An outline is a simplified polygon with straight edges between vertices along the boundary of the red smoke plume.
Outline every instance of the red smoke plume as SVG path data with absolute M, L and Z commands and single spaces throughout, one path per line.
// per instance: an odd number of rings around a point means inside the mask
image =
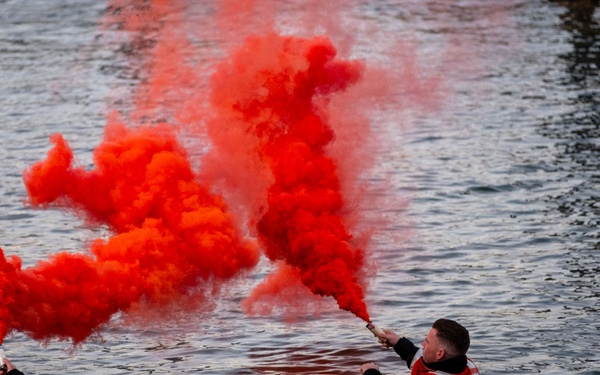
M 222 282 L 256 266 L 260 254 L 255 245 L 241 238 L 222 198 L 211 193 L 207 187 L 228 188 L 215 182 L 219 177 L 238 186 L 242 199 L 236 200 L 236 213 L 250 213 L 250 230 L 257 233 L 268 259 L 286 264 L 261 284 L 244 305 L 252 313 L 252 303 L 289 287 L 296 291 L 290 298 L 301 295 L 300 282 L 315 295 L 332 296 L 340 307 L 367 321 L 369 317 L 364 300 L 365 251 L 347 229 L 348 210 L 336 160 L 328 152 L 335 138 L 330 119 L 329 102 L 362 79 L 365 67 L 361 62 L 337 59 L 337 52 L 328 37 L 305 38 L 285 37 L 274 33 L 250 38 L 219 67 L 212 78 L 211 115 L 207 122 L 212 148 L 202 167 L 203 180 L 193 173 L 187 153 L 179 143 L 173 127 L 163 124 L 132 129 L 114 121 L 107 125 L 104 139 L 94 151 L 94 167 L 91 171 L 75 165 L 72 150 L 59 133 L 50 138 L 54 144 L 47 157 L 24 172 L 24 180 L 32 207 L 60 206 L 82 214 L 91 225 L 107 225 L 111 237 L 93 241 L 89 252 L 76 254 L 61 252 L 24 270 L 18 257 L 5 258 L 0 250 L 0 341 L 12 330 L 24 331 L 36 339 L 72 339 L 75 344 L 84 340 L 120 311 L 127 312 L 140 304 L 167 305 L 191 295 L 207 294 Z M 169 13 L 172 27 L 156 34 L 155 44 L 142 64 L 146 69 L 145 84 L 136 89 L 132 119 L 157 118 L 168 111 L 172 120 L 198 120 L 198 110 L 187 104 L 203 95 L 190 95 L 191 86 L 203 79 L 184 62 L 189 46 L 175 30 L 182 22 L 180 5 L 163 1 L 150 1 L 146 14 L 138 8 L 147 2 L 135 2 L 127 9 L 124 0 L 114 0 L 111 6 L 120 7 L 125 29 L 141 35 L 156 32 Z M 222 160 L 218 170 L 212 166 Z
M 166 125 L 132 130 L 118 123 L 106 126 L 104 141 L 94 151 L 95 169 L 88 171 L 73 165 L 73 153 L 60 134 L 53 136 L 54 147 L 48 154 L 47 159 L 34 165 L 23 174 L 32 206 L 45 206 L 50 204 L 67 205 L 85 213 L 93 223 L 106 224 L 116 234 L 107 240 L 93 241 L 90 254 L 59 253 L 31 268 L 22 270 L 19 258 L 6 259 L 1 253 L 0 266 L 3 271 L 0 280 L 3 302 L 0 312 L 1 338 L 10 330 L 26 331 L 35 339 L 70 338 L 76 343 L 82 341 L 118 311 L 126 311 L 135 304 L 145 302 L 157 305 L 168 304 L 178 297 L 196 293 L 210 280 L 211 287 L 255 266 L 258 260 L 258 251 L 253 245 L 241 240 L 221 198 L 212 195 L 196 182 L 184 150 L 179 145 L 172 129 Z
M 241 48 L 226 62 L 219 66 L 213 77 L 212 105 L 217 115 L 209 125 L 209 130 L 218 152 L 227 153 L 238 149 L 234 144 L 250 145 L 272 175 L 272 183 L 266 191 L 266 206 L 257 221 L 257 229 L 267 257 L 272 260 L 282 260 L 299 271 L 302 282 L 315 294 L 334 297 L 341 309 L 350 311 L 364 320 L 369 320 L 361 282 L 361 274 L 364 264 L 364 251 L 351 245 L 352 237 L 345 226 L 342 213 L 345 207 L 335 160 L 327 155 L 327 147 L 334 139 L 334 134 L 328 123 L 327 107 L 331 96 L 357 82 L 361 77 L 364 67 L 360 62 L 336 60 L 336 49 L 326 37 L 307 39 L 270 34 L 264 37 L 250 36 Z

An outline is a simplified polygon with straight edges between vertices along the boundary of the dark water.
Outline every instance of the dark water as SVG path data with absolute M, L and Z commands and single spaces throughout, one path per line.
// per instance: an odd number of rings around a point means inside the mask
M 386 34 L 412 41 L 419 55 L 419 64 L 442 76 L 439 104 L 435 109 L 389 108 L 373 116 L 376 131 L 390 142 L 379 151 L 371 179 L 390 181 L 383 194 L 404 204 L 380 211 L 394 223 L 374 236 L 373 252 L 380 269 L 371 282 L 367 301 L 376 324 L 396 329 L 419 343 L 434 319 L 443 316 L 462 321 L 472 333 L 471 356 L 484 374 L 544 373 L 600 374 L 600 232 L 598 228 L 600 209 L 600 114 L 600 14 L 598 1 L 413 1 L 352 1 L 347 17 L 371 28 L 357 29 L 356 54 L 368 59 L 380 59 L 386 52 L 372 40 L 385 41 Z M 59 250 L 78 251 L 102 231 L 89 229 L 71 214 L 55 210 L 36 211 L 22 205 L 25 192 L 20 173 L 32 163 L 43 158 L 50 146 L 48 135 L 61 131 L 85 166 L 91 164 L 91 150 L 100 140 L 108 111 L 127 109 L 127 97 L 137 82 L 122 44 L 98 25 L 107 5 L 97 1 L 0 1 L 0 245 L 6 254 L 22 256 L 25 268 Z M 288 325 L 281 317 L 245 317 L 239 305 L 255 281 L 267 274 L 267 263 L 245 283 L 228 288 L 215 303 L 215 309 L 148 326 L 123 324 L 118 318 L 101 335 L 73 350 L 66 342 L 38 343 L 18 333 L 6 338 L 4 346 L 10 359 L 29 374 L 88 373 L 114 374 L 137 373 L 276 374 L 354 374 L 362 362 L 377 361 L 387 374 L 408 373 L 393 354 L 378 347 L 360 321 L 331 305 L 317 318 Z M 212 2 L 196 2 L 193 7 L 199 17 L 211 14 L 202 10 Z M 376 40 L 369 33 L 376 29 L 382 34 Z

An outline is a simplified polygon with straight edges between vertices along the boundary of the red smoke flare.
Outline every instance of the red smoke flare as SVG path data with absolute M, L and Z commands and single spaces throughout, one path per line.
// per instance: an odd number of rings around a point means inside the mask
M 45 159 L 23 173 L 31 205 L 41 207 L 56 205 L 84 214 L 91 224 L 107 225 L 113 236 L 92 242 L 89 254 L 58 253 L 32 267 L 23 270 L 18 256 L 6 259 L 0 250 L 0 298 L 0 341 L 12 330 L 24 331 L 36 339 L 59 338 L 82 342 L 119 311 L 127 312 L 139 304 L 163 305 L 182 300 L 177 297 L 206 293 L 222 282 L 257 265 L 258 249 L 238 237 L 237 230 L 222 198 L 210 194 L 197 180 L 171 126 L 163 125 L 132 130 L 119 123 L 106 126 L 104 141 L 94 150 L 94 169 L 88 171 L 73 164 L 73 152 L 60 134 L 52 137 L 54 147 Z M 356 245 L 345 223 L 346 208 L 336 162 L 327 152 L 335 137 L 328 118 L 328 101 L 362 78 L 364 67 L 360 62 L 336 60 L 336 50 L 327 37 L 305 39 L 272 35 L 251 38 L 214 74 L 212 102 L 215 117 L 208 126 L 218 160 L 228 160 L 215 172 L 203 173 L 212 177 L 235 176 L 244 189 L 244 207 L 236 207 L 236 211 L 256 209 L 256 204 L 264 203 L 253 222 L 269 259 L 288 264 L 258 287 L 246 303 L 291 286 L 300 296 L 299 280 L 315 295 L 333 296 L 341 308 L 369 321 L 363 290 L 364 250 Z M 145 83 L 135 90 L 133 119 L 156 118 L 173 113 L 177 119 L 199 119 L 190 105 L 190 90 L 196 88 L 200 76 L 185 63 L 189 45 L 177 30 L 182 23 L 182 3 L 165 1 L 135 2 L 131 8 L 122 0 L 111 1 L 125 28 L 140 37 L 140 46 L 144 46 L 146 33 L 154 33 L 156 45 L 144 57 Z M 254 181 L 239 171 L 241 166 L 252 166 Z M 172 28 L 158 32 L 164 21 L 169 14 Z
M 360 62 L 336 60 L 336 49 L 326 37 L 307 39 L 270 34 L 264 37 L 249 37 L 244 45 L 226 62 L 221 65 L 213 77 L 212 105 L 216 110 L 216 116 L 209 129 L 218 151 L 226 153 L 238 150 L 233 144 L 250 145 L 272 174 L 272 183 L 267 192 L 267 206 L 257 222 L 259 236 L 270 260 L 281 260 L 298 269 L 302 282 L 315 294 L 334 297 L 340 307 L 367 321 L 369 317 L 360 280 L 364 264 L 364 251 L 351 245 L 352 238 L 345 226 L 343 218 L 344 203 L 335 161 L 327 155 L 327 147 L 334 139 L 334 133 L 328 124 L 327 104 L 334 93 L 345 89 L 360 80 L 364 67 Z
M 73 153 L 60 134 L 51 137 L 55 145 L 46 159 L 34 165 L 24 173 L 24 180 L 33 206 L 62 205 L 84 212 L 92 222 L 105 223 L 116 234 L 105 241 L 99 239 L 93 242 L 90 255 L 59 253 L 31 268 L 22 270 L 20 260 L 15 257 L 7 261 L 0 252 L 0 289 L 4 303 L 0 311 L 0 338 L 12 330 L 27 331 L 34 339 L 71 338 L 75 344 L 85 339 L 118 311 L 127 311 L 136 303 L 167 304 L 182 296 L 197 293 L 207 281 L 212 281 L 211 287 L 255 266 L 258 260 L 258 251 L 254 246 L 241 240 L 221 198 L 210 195 L 195 179 L 185 152 L 179 145 L 172 129 L 166 125 L 130 130 L 120 123 L 106 126 L 104 141 L 94 151 L 95 169 L 89 171 L 72 165 Z

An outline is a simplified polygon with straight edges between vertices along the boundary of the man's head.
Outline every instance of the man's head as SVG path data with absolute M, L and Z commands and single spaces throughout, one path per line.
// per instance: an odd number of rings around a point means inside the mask
M 423 344 L 423 360 L 429 363 L 436 362 L 466 354 L 470 345 L 470 340 L 468 331 L 461 325 L 454 321 L 446 319 L 438 319 L 434 323 Z

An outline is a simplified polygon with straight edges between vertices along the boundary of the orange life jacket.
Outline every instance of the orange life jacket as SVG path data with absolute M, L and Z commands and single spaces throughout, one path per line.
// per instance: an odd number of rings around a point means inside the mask
M 422 348 L 415 354 L 411 366 L 411 375 L 480 375 L 480 374 L 475 364 L 467 357 L 467 365 L 464 370 L 464 371 L 458 374 L 452 374 L 438 370 L 434 370 L 427 368 L 423 362 L 422 353 Z

